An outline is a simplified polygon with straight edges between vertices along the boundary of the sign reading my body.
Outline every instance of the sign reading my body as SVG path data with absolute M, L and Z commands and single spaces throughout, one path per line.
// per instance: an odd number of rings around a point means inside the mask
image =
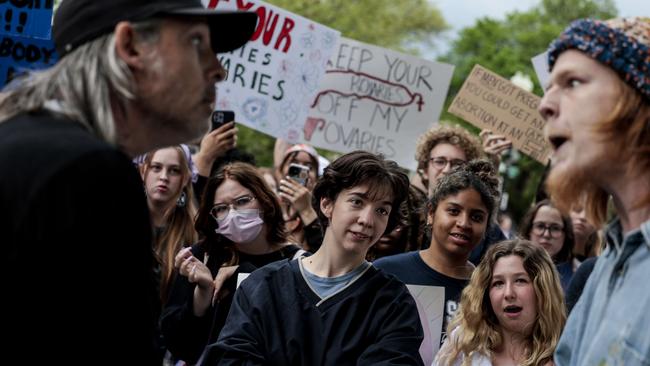
M 17 63 L 25 62 L 32 63 L 40 62 L 48 65 L 55 54 L 55 48 L 41 47 L 31 44 L 21 42 L 11 38 L 12 37 L 4 37 L 0 43 L 0 58 L 10 57 Z

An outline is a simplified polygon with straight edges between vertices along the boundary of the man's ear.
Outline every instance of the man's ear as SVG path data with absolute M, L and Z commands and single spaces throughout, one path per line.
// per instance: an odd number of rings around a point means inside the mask
M 320 209 L 326 218 L 331 219 L 332 210 L 333 210 L 334 203 L 331 199 L 323 197 L 320 201 Z
M 129 67 L 131 69 L 141 69 L 145 67 L 146 63 L 144 57 L 145 53 L 143 47 L 145 44 L 137 40 L 136 33 L 132 23 L 125 21 L 121 21 L 115 27 L 115 48 L 118 58 L 122 59 Z

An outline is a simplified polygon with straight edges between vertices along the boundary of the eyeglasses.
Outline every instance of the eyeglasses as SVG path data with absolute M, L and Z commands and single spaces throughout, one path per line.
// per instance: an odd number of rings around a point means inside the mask
M 547 229 L 551 237 L 558 238 L 563 232 L 563 227 L 559 225 L 555 224 L 548 224 L 541 222 L 533 223 L 532 229 L 532 233 L 536 235 L 542 236 Z
M 245 195 L 234 199 L 230 204 L 221 203 L 213 206 L 210 211 L 210 215 L 214 218 L 218 220 L 224 219 L 228 214 L 230 210 L 228 209 L 231 207 L 235 210 L 240 210 L 244 209 L 251 208 L 256 198 L 250 195 Z
M 449 164 L 450 164 L 450 168 L 453 168 L 458 166 L 462 166 L 466 164 L 466 161 L 465 161 L 461 159 L 448 159 L 444 157 L 431 157 L 430 159 L 429 157 L 429 162 L 433 164 L 433 166 L 437 169 L 443 169 Z

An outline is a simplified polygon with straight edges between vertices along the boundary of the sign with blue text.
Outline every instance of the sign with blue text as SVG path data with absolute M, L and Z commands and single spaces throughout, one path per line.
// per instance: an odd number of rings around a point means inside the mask
M 31 70 L 43 69 L 51 66 L 55 64 L 58 58 L 53 42 L 49 40 L 26 37 L 4 35 L 0 35 L 0 88 L 2 88 L 16 77 Z
M 51 38 L 51 23 L 53 11 L 53 4 L 54 0 L 0 0 L 0 34 L 7 35 L 45 39 L 47 40 Z

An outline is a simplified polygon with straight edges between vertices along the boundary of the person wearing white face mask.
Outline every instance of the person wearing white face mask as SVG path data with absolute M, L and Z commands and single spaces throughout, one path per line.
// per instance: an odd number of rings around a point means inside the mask
M 199 208 L 195 227 L 204 239 L 192 247 L 183 249 L 176 257 L 175 264 L 179 274 L 170 292 L 170 296 L 161 318 L 161 327 L 169 350 L 175 359 L 195 363 L 208 343 L 216 340 L 228 314 L 237 283 L 238 273 L 248 273 L 271 262 L 300 255 L 303 251 L 293 244 L 287 243 L 281 208 L 276 197 L 263 178 L 253 166 L 243 163 L 234 163 L 226 166 L 208 181 Z

